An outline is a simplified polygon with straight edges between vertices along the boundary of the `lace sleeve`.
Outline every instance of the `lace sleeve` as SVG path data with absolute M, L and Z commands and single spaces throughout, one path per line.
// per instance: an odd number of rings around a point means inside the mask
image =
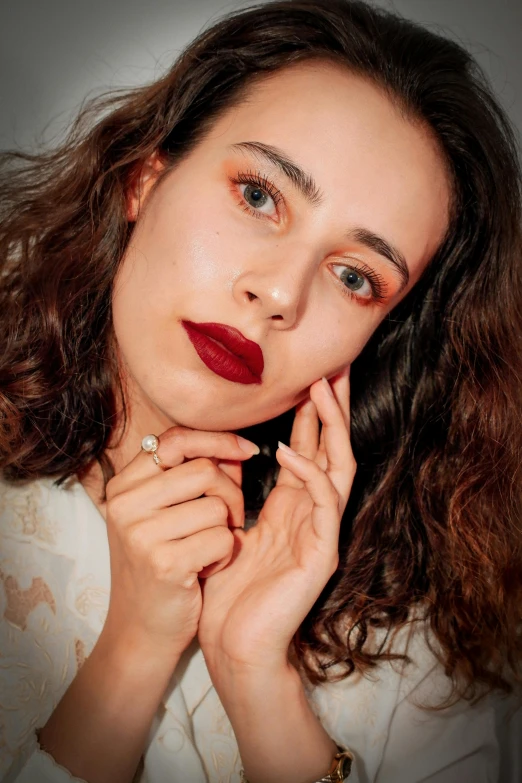
M 11 503 L 10 509 L 13 525 L 5 524 L 6 512 L 2 515 L 4 524 L 0 532 L 0 782 L 5 783 L 43 783 L 76 780 L 39 747 L 35 730 L 45 724 L 77 672 L 78 664 L 75 642 L 77 632 L 74 616 L 66 610 L 66 596 L 73 565 L 68 558 L 33 540 L 15 525 L 15 509 Z M 18 515 L 26 525 L 28 515 Z
M 82 780 L 71 775 L 68 770 L 56 763 L 53 758 L 39 747 L 35 731 L 32 735 L 30 740 L 24 748 L 19 750 L 2 780 L 2 783 L 40 783 L 87 783 Z

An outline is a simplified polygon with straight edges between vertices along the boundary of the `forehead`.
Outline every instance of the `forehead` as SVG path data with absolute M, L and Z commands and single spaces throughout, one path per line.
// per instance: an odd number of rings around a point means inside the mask
M 369 81 L 338 66 L 321 61 L 297 64 L 264 78 L 252 86 L 245 99 L 217 122 L 207 139 L 212 149 L 223 150 L 228 145 L 243 141 L 259 141 L 282 149 L 315 179 L 324 197 L 323 208 L 331 211 L 332 220 L 343 219 L 347 229 L 352 225 L 364 225 L 397 245 L 405 256 L 411 271 L 433 253 L 444 235 L 448 222 L 449 182 L 443 156 L 433 135 L 423 124 L 406 116 L 385 92 Z

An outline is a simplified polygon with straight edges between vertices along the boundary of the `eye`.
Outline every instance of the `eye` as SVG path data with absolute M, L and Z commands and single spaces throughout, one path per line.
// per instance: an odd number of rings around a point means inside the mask
M 362 298 L 368 298 L 372 296 L 373 292 L 369 281 L 367 277 L 355 268 L 338 265 L 335 265 L 331 268 L 335 271 L 340 271 L 339 278 L 343 283 L 349 292 L 355 293 Z
M 234 187 L 235 193 L 239 190 L 242 198 L 238 205 L 245 211 L 257 218 L 268 218 L 277 217 L 278 211 L 278 206 L 283 199 L 282 193 L 278 190 L 272 182 L 260 174 L 249 171 L 245 173 L 240 173 L 234 178 L 230 178 L 230 181 Z
M 384 279 L 374 271 L 370 269 L 360 269 L 354 266 L 332 265 L 333 270 L 340 273 L 338 276 L 343 285 L 343 292 L 356 299 L 370 301 L 381 302 L 386 299 L 387 285 Z
M 272 214 L 275 210 L 275 202 L 269 194 L 261 188 L 255 185 L 249 184 L 240 184 L 239 188 L 245 201 L 251 208 L 268 215 Z

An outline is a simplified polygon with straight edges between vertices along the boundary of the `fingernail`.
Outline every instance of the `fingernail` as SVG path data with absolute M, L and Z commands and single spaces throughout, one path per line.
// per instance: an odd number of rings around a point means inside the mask
M 285 444 L 279 441 L 278 440 L 278 445 L 281 450 L 291 455 L 296 456 L 300 456 L 295 451 Z
M 236 437 L 239 447 L 245 452 L 251 455 L 255 455 L 260 453 L 260 450 L 258 446 L 252 442 L 236 434 Z
M 325 376 L 323 376 L 322 379 L 323 382 L 330 395 L 333 397 L 333 392 L 329 383 Z

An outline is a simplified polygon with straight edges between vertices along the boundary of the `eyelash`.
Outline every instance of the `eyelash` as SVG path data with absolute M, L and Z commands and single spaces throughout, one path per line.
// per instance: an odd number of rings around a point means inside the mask
M 249 171 L 238 173 L 237 177 L 231 177 L 230 179 L 233 184 L 237 186 L 242 184 L 254 187 L 264 191 L 272 198 L 276 207 L 283 201 L 283 195 L 267 177 L 258 172 Z M 258 219 L 262 219 L 266 216 L 251 207 L 243 199 L 237 203 L 242 209 Z
M 353 263 L 349 268 L 365 277 L 369 282 L 372 292 L 372 297 L 367 299 L 356 294 L 340 282 L 341 293 L 363 305 L 372 304 L 380 304 L 385 301 L 388 287 L 383 277 L 370 268 Z M 283 195 L 268 178 L 260 173 L 249 170 L 245 172 L 239 172 L 237 177 L 230 177 L 230 182 L 237 187 L 239 185 L 249 185 L 262 190 L 272 198 L 276 207 L 284 200 Z M 265 215 L 258 210 L 254 210 L 241 196 L 238 206 L 244 211 L 258 219 L 266 219 Z M 342 263 L 337 265 L 344 266 Z

